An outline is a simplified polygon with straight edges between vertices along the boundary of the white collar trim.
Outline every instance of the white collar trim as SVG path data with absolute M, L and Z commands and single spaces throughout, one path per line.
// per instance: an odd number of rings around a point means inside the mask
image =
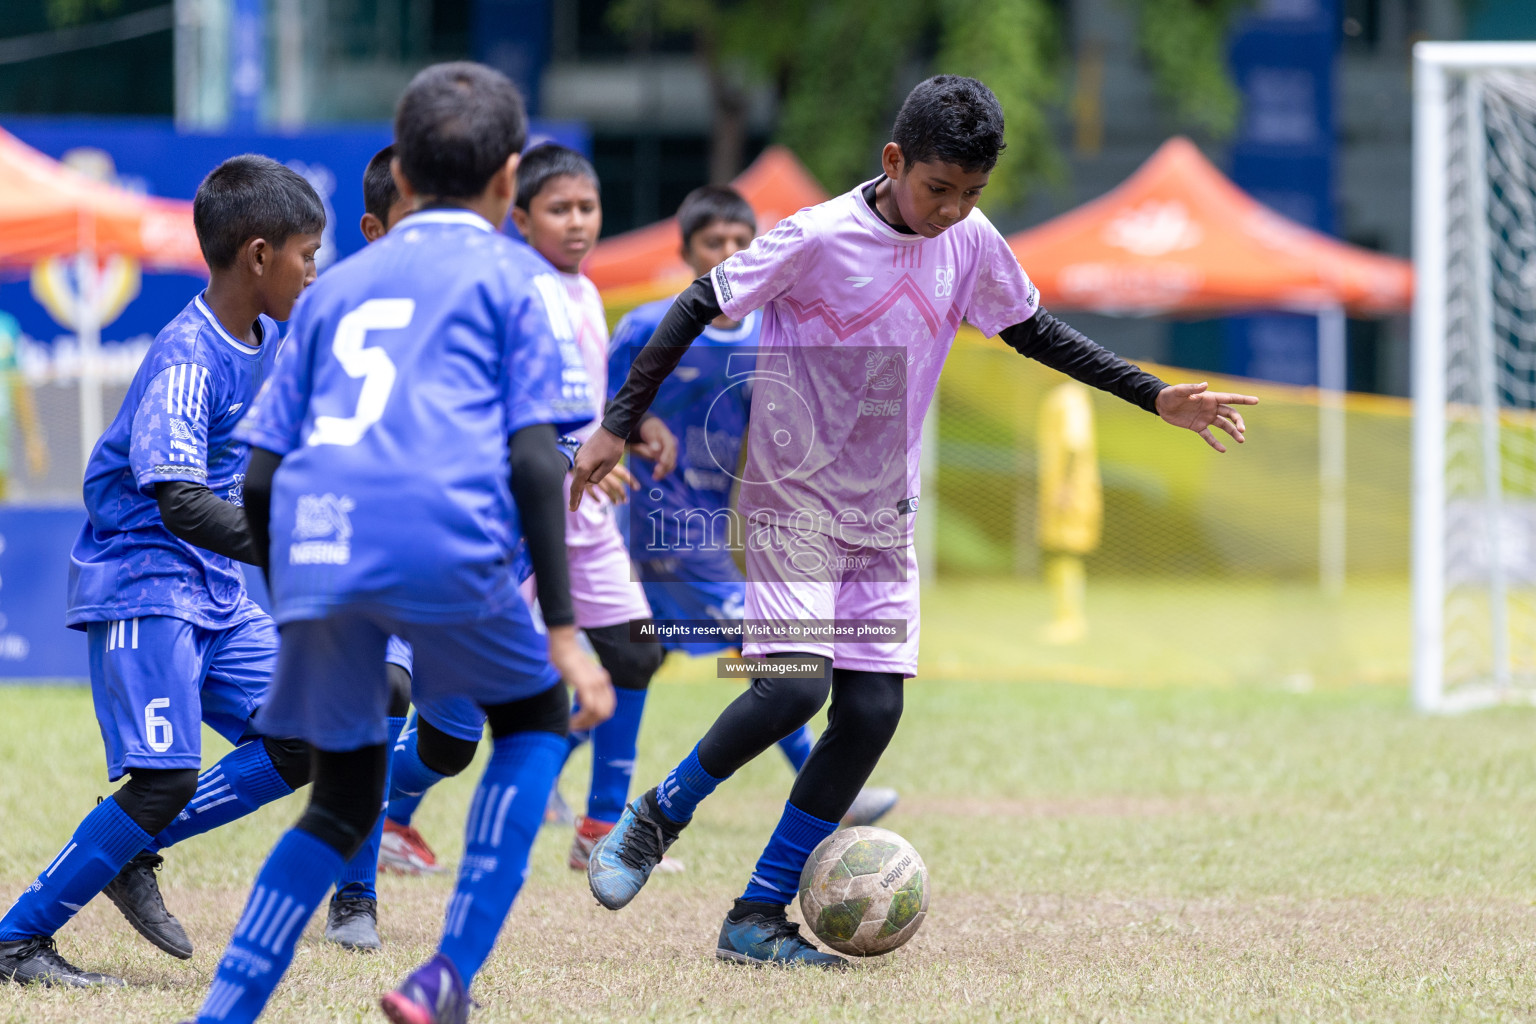
M 234 338 L 226 329 L 205 303 L 203 297 L 200 293 L 195 299 L 195 304 L 200 312 L 223 340 L 240 352 L 246 355 L 260 355 L 260 348 L 250 346 Z
M 483 231 L 490 232 L 495 229 L 484 217 L 470 210 L 458 209 L 437 209 L 412 213 L 402 219 L 396 228 L 408 223 L 413 226 L 424 224 L 454 224 L 474 227 Z

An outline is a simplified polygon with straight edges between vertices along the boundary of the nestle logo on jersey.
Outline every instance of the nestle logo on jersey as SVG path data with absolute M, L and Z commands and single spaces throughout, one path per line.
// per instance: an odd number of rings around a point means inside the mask
M 350 538 L 353 532 L 348 514 L 357 506 L 351 497 L 327 493 L 323 495 L 308 494 L 299 496 L 295 510 L 295 520 L 292 532 L 293 541 L 289 550 L 289 563 L 297 565 L 344 565 L 350 561 Z
M 859 407 L 859 412 L 861 416 L 884 417 L 898 416 L 902 411 L 902 403 L 899 399 L 873 400 L 860 400 Z

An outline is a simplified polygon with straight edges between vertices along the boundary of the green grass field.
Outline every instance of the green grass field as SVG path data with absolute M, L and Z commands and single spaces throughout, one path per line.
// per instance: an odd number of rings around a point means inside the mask
M 1079 649 L 1042 648 L 1032 638 L 1045 610 L 1041 594 L 1000 584 L 936 589 L 925 601 L 926 677 L 910 685 L 905 721 L 875 780 L 902 789 L 903 803 L 885 823 L 914 841 L 932 871 L 931 916 L 908 947 L 839 976 L 753 971 L 715 963 L 710 954 L 721 916 L 739 890 L 788 790 L 788 768 L 773 750 L 722 788 L 674 851 L 689 871 L 656 878 L 631 908 L 616 915 L 598 908 L 563 860 L 568 832 L 548 828 L 535 849 L 529 881 L 477 990 L 479 1021 L 870 1020 L 1440 1021 L 1536 1019 L 1536 785 L 1530 712 L 1503 710 L 1456 718 L 1419 718 L 1407 708 L 1406 602 L 1397 590 L 1365 588 L 1330 606 L 1305 590 L 1250 588 L 1201 605 L 1190 592 L 1095 588 L 1095 639 Z M 134 982 L 120 993 L 0 989 L 0 1020 L 41 1024 L 69 1021 L 174 1022 L 194 1012 L 261 858 L 301 805 L 292 798 L 232 827 L 171 850 L 161 884 L 199 949 L 192 962 L 173 961 L 138 939 L 104 899 L 92 903 L 59 936 L 67 957 Z M 0 894 L 24 888 L 107 784 L 86 690 L 0 688 Z M 376 997 L 430 952 L 451 881 L 384 878 L 380 919 L 387 950 L 370 958 L 327 947 L 313 921 L 267 1019 L 308 1024 L 378 1020 Z M 641 781 L 647 785 L 684 752 L 736 689 L 694 665 L 671 665 L 656 686 L 642 741 Z M 470 783 L 452 780 L 427 799 L 417 823 L 453 862 Z M 583 753 L 565 774 L 564 793 L 579 797 L 587 763 Z

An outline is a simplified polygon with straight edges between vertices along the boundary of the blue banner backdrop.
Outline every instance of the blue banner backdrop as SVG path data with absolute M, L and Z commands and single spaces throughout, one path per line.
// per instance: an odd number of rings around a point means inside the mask
M 95 171 L 105 167 L 100 155 L 108 157 L 118 182 L 132 189 L 159 196 L 190 199 L 207 171 L 229 156 L 247 152 L 264 153 L 293 167 L 310 180 L 326 203 L 327 229 L 321 257 L 322 268 L 365 244 L 357 226 L 363 212 L 361 178 L 368 159 L 392 138 L 388 124 L 349 126 L 292 134 L 241 132 L 202 135 L 178 133 L 170 121 L 151 119 L 38 119 L 7 116 L 2 126 L 26 143 L 57 159 L 91 149 L 83 165 Z M 85 635 L 63 626 L 69 550 L 84 520 L 83 508 L 28 508 L 0 506 L 0 680 L 85 679 L 87 674 Z M 102 331 L 103 343 L 148 342 L 205 283 L 199 276 L 144 272 L 138 292 Z M 0 282 L 0 309 L 16 316 L 26 337 L 48 349 L 61 340 L 73 341 L 73 331 L 57 321 L 34 295 L 30 278 L 24 274 Z M 583 124 L 534 121 L 529 145 L 555 140 L 590 155 L 590 135 Z M 258 572 L 250 574 L 253 596 L 264 602 L 266 594 Z
M 1231 176 L 1234 182 L 1277 212 L 1323 232 L 1336 233 L 1334 189 L 1336 155 L 1335 70 L 1340 19 L 1339 0 L 1261 0 L 1240 24 L 1230 46 L 1230 67 L 1243 97 L 1243 115 L 1231 155 Z M 1277 314 L 1229 318 L 1224 324 L 1226 372 L 1299 385 L 1315 385 L 1318 379 L 1316 321 L 1313 317 Z
M 6 117 L 0 125 L 32 147 L 61 160 L 89 149 L 109 157 L 120 185 L 162 197 L 191 199 L 204 175 L 225 158 L 245 152 L 263 153 L 292 167 L 310 180 L 325 202 L 328 224 L 319 258 L 322 269 L 365 244 L 357 225 L 364 211 L 360 179 L 370 157 L 392 139 L 390 126 L 383 123 L 319 129 L 292 134 L 248 132 L 193 134 L 178 132 L 170 120 Z M 139 293 L 115 320 L 103 327 L 102 338 L 105 343 L 151 339 L 203 285 L 203 278 L 188 275 L 144 273 Z M 25 336 L 46 344 L 73 333 L 54 319 L 34 295 L 29 278 L 0 281 L 0 309 L 16 316 Z M 530 143 L 554 140 L 590 155 L 590 134 L 581 123 L 533 121 Z
M 0 507 L 0 678 L 84 679 L 87 675 L 85 634 L 64 626 L 65 601 L 69 550 L 85 519 L 83 509 L 65 509 Z

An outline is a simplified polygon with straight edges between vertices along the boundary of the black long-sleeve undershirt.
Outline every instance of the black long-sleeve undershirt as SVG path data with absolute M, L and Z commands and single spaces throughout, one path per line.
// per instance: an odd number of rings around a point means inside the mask
M 173 535 L 195 546 L 247 564 L 260 565 L 264 563 L 264 548 L 258 548 L 254 541 L 244 509 L 214 495 L 205 485 L 188 481 L 167 481 L 156 484 L 155 494 L 162 522 Z
M 602 426 L 616 436 L 629 440 L 655 397 L 661 383 L 680 361 L 690 345 L 722 311 L 707 274 L 695 280 L 672 304 L 647 344 L 636 355 L 624 383 L 606 408 Z M 1082 335 L 1041 308 L 1027 320 L 1004 329 L 999 335 L 1015 350 L 1073 378 L 1155 413 L 1157 394 L 1168 385 Z
M 1023 355 L 1087 384 L 1154 413 L 1158 394 L 1168 385 L 1157 377 L 1144 371 L 1094 342 L 1041 308 L 1026 321 L 1004 328 L 999 335 L 1008 345 Z
M 509 438 L 510 484 L 535 576 L 539 604 L 545 624 L 552 627 L 574 625 L 565 540 L 565 509 L 563 481 L 568 467 L 556 443 L 557 435 L 553 425 L 539 424 L 518 430 Z

